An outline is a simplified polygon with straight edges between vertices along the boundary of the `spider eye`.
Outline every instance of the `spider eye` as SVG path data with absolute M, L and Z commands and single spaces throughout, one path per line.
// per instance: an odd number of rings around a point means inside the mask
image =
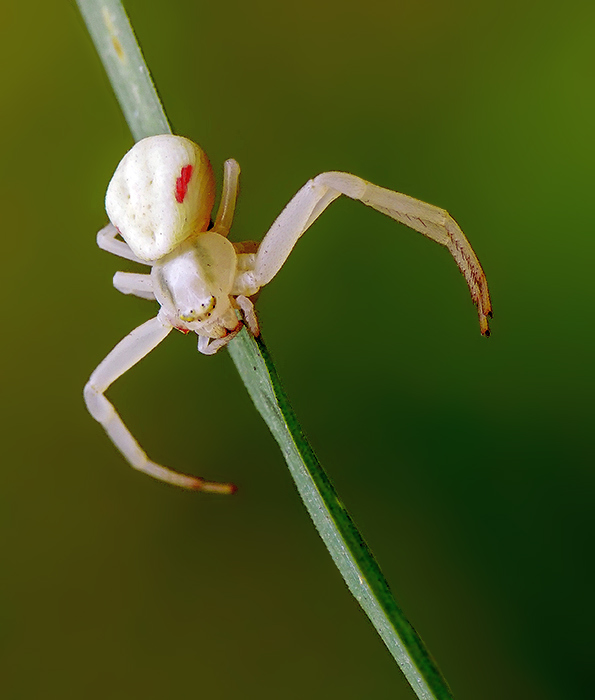
M 197 309 L 181 310 L 178 311 L 178 315 L 181 320 L 188 323 L 197 321 L 202 322 L 208 319 L 212 314 L 215 309 L 217 302 L 216 296 L 212 296 L 206 301 L 202 302 Z

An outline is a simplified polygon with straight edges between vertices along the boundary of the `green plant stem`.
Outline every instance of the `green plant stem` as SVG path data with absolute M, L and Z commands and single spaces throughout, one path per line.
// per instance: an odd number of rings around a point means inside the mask
M 321 537 L 351 592 L 364 610 L 420 699 L 440 698 L 445 700 L 452 697 L 445 681 L 422 641 L 397 604 L 376 561 L 310 446 L 290 405 L 264 341 L 243 331 L 230 347 L 231 356 L 257 408 L 280 446 L 301 497 Z
M 123 5 L 119 0 L 78 0 L 78 5 L 135 141 L 149 136 L 172 132 L 169 123 Z
M 378 565 L 313 452 L 290 405 L 263 340 L 254 338 L 244 329 L 229 346 L 230 353 L 241 377 L 257 408 L 280 446 L 301 497 L 319 533 L 350 590 L 369 618 L 420 700 L 450 700 L 452 696 L 444 679 L 423 643 L 398 606 Z M 78 4 L 113 87 L 135 140 L 161 133 L 171 133 L 170 127 L 124 9 L 120 0 L 77 0 Z

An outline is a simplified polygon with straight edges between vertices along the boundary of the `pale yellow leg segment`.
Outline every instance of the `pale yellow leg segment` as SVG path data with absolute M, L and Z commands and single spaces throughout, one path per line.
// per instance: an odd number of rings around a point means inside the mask
M 224 162 L 224 173 L 222 194 L 217 216 L 212 231 L 227 237 L 231 227 L 233 219 L 239 187 L 239 183 L 240 167 L 236 160 L 231 159 Z

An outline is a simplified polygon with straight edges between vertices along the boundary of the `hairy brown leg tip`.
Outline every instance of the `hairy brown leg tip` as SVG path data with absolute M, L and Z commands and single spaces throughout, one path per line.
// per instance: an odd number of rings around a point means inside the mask
M 213 482 L 198 478 L 197 478 L 192 490 L 209 493 L 224 495 L 233 495 L 237 490 L 237 486 L 231 483 Z

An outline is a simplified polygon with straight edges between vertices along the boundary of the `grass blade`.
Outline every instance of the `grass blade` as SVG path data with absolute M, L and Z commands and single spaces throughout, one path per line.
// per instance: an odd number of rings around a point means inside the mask
M 149 136 L 172 132 L 169 123 L 125 10 L 120 0 L 76 0 L 79 8 L 135 141 Z
M 418 697 L 424 700 L 436 699 L 445 700 L 452 698 L 447 684 L 423 643 L 398 606 L 376 561 L 316 457 L 293 412 L 263 340 L 253 338 L 244 330 L 230 346 L 230 353 L 254 403 L 280 446 L 302 499 L 319 533 L 350 590 L 365 612 L 395 659 Z
M 350 590 L 369 618 L 420 700 L 448 700 L 452 697 L 445 681 L 421 640 L 398 606 L 378 565 L 313 452 L 299 425 L 262 339 L 255 339 L 244 330 L 229 346 L 231 356 L 256 406 L 280 446 L 298 490 L 319 533 Z M 103 63 L 135 140 L 161 133 L 171 133 L 170 127 L 122 3 L 118 0 L 76 0 Z

